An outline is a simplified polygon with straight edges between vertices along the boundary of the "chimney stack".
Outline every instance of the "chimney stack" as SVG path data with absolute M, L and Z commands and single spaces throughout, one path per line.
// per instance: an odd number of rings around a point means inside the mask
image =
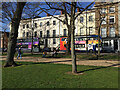
M 48 12 L 46 15 L 47 16 L 49 16 Z
M 80 12 L 80 10 L 81 9 L 77 8 L 77 12 Z
M 61 15 L 64 14 L 62 10 L 61 12 Z

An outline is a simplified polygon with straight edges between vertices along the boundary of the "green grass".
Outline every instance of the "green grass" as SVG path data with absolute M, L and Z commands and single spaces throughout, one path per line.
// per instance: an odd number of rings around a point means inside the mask
M 67 74 L 67 72 L 71 71 L 71 65 L 57 64 L 40 63 L 26 62 L 16 62 L 22 64 L 24 65 L 22 65 L 17 67 L 13 67 L 3 68 L 2 73 L 2 87 L 5 88 L 118 88 L 118 68 L 114 67 L 105 67 L 87 66 L 79 66 L 77 67 L 78 71 L 86 71 L 82 74 L 84 75 L 79 75 Z

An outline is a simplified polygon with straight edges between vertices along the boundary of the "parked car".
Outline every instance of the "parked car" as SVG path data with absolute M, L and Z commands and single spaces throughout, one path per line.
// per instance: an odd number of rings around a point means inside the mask
M 114 52 L 114 49 L 110 46 L 103 46 L 102 48 L 102 52 Z

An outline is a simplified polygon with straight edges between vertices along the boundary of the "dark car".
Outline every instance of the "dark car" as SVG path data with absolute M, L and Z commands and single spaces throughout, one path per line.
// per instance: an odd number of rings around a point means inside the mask
M 111 53 L 109 52 L 114 52 L 114 49 L 110 46 L 105 46 L 102 48 L 102 52 L 106 52 Z

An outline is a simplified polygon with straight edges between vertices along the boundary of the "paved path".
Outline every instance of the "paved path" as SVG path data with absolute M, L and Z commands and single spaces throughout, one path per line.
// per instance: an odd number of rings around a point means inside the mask
M 18 60 L 15 58 L 13 59 L 16 61 L 25 61 L 38 62 L 53 63 L 68 64 L 72 64 L 71 60 L 72 61 L 70 58 L 48 58 L 34 57 L 22 57 L 22 59 L 18 59 Z M 116 61 L 102 60 L 77 60 L 77 65 L 83 65 L 98 66 L 107 66 L 120 67 L 120 62 Z M 0 56 L 0 60 L 6 60 L 6 56 Z

